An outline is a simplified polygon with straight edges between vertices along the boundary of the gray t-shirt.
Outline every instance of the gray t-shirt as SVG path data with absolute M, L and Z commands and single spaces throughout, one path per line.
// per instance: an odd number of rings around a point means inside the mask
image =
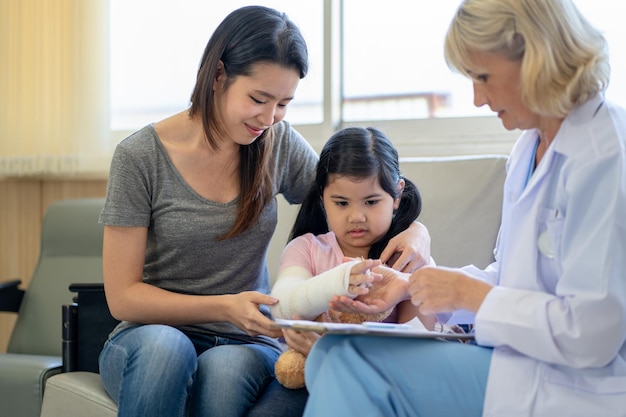
M 232 238 L 220 241 L 216 239 L 230 230 L 236 216 L 238 198 L 225 204 L 210 201 L 196 193 L 185 181 L 176 169 L 152 126 L 147 126 L 122 141 L 115 150 L 110 169 L 106 201 L 100 216 L 100 222 L 106 225 L 148 227 L 146 258 L 143 273 L 145 282 L 177 293 L 208 295 L 233 294 L 245 291 L 257 291 L 268 294 L 270 284 L 266 260 L 268 245 L 277 224 L 277 204 L 275 199 L 264 208 L 257 223 L 244 232 Z M 301 203 L 314 177 L 318 156 L 303 137 L 283 121 L 274 126 L 275 138 L 273 153 L 275 162 L 274 183 L 274 195 L 281 193 L 291 203 Z M 180 329 L 274 344 L 274 339 L 249 337 L 245 332 L 228 322 L 211 322 L 180 326 Z M 116 328 L 115 333 L 123 328 L 137 324 L 124 322 Z M 261 306 L 261 311 L 269 317 L 268 306 Z

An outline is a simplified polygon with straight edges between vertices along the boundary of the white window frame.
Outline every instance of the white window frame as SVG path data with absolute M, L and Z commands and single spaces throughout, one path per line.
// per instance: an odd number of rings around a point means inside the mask
M 519 135 L 520 131 L 507 131 L 496 116 L 486 116 L 455 118 L 437 118 L 402 120 L 375 120 L 353 121 L 346 123 L 341 121 L 341 66 L 341 44 L 340 40 L 341 0 L 324 0 L 324 92 L 323 96 L 324 120 L 320 125 L 294 125 L 313 146 L 319 152 L 327 138 L 338 129 L 350 125 L 375 126 L 384 130 L 394 143 L 402 157 L 427 156 L 475 155 L 482 154 L 508 154 L 515 140 Z
M 508 154 L 519 131 L 506 131 L 495 116 L 488 116 L 457 118 L 436 118 L 405 120 L 368 120 L 345 123 L 341 121 L 341 0 L 323 0 L 324 18 L 323 41 L 324 45 L 323 60 L 323 121 L 318 124 L 294 124 L 295 128 L 309 141 L 315 150 L 319 152 L 326 141 L 336 130 L 348 125 L 363 125 L 380 127 L 391 138 L 402 157 L 426 156 L 494 154 Z M 112 131 L 111 140 L 114 145 L 133 132 L 125 130 Z

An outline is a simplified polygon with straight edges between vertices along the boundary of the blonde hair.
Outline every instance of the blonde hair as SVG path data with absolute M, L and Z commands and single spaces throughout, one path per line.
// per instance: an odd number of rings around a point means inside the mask
M 471 57 L 474 52 L 500 54 L 511 60 L 521 60 L 521 86 L 523 100 L 530 110 L 543 115 L 563 118 L 572 108 L 605 90 L 608 85 L 610 72 L 607 44 L 602 34 L 587 21 L 570 0 L 465 0 L 459 7 L 449 27 L 445 42 L 445 59 L 450 68 L 468 76 L 467 67 L 472 61 Z

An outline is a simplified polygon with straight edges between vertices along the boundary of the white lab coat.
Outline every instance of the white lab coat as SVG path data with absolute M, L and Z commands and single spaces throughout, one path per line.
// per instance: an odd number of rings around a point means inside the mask
M 477 343 L 494 347 L 485 401 L 484 416 L 492 417 L 515 416 L 551 417 L 558 416 L 603 417 L 626 416 L 626 114 L 597 96 L 571 112 L 564 121 L 557 135 L 526 186 L 528 170 L 537 136 L 537 131 L 525 131 L 516 143 L 508 161 L 503 203 L 503 211 L 495 262 L 482 272 L 470 266 L 466 271 L 498 285 L 487 296 L 475 317 Z

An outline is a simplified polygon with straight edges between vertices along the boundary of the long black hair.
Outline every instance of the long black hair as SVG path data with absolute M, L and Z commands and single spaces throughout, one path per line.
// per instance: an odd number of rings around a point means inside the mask
M 216 149 L 220 147 L 215 138 L 223 132 L 215 99 L 214 83 L 218 75 L 218 69 L 222 64 L 226 80 L 223 89 L 227 89 L 238 76 L 251 76 L 254 64 L 263 63 L 277 64 L 285 68 L 294 69 L 299 73 L 300 78 L 304 78 L 308 70 L 308 52 L 306 43 L 299 29 L 285 14 L 271 8 L 260 6 L 246 6 L 233 11 L 220 23 L 207 43 L 199 68 L 195 86 L 191 96 L 190 117 L 199 116 L 202 121 L 206 139 L 211 148 Z M 271 151 L 274 139 L 272 127 L 266 131 L 250 145 L 240 146 L 240 165 L 239 170 L 241 195 L 237 217 L 232 228 L 222 239 L 237 235 L 256 223 L 262 210 L 273 199 L 273 185 L 272 180 L 273 162 L 271 158 Z
M 373 259 L 378 259 L 391 238 L 407 228 L 420 214 L 422 205 L 420 193 L 414 183 L 404 177 L 405 186 L 401 196 L 398 195 L 398 181 L 403 178 L 400 171 L 398 153 L 389 139 L 380 130 L 370 127 L 349 127 L 336 132 L 323 147 L 318 164 L 315 181 L 300 208 L 290 235 L 290 240 L 306 233 L 321 234 L 329 232 L 328 225 L 322 201 L 323 192 L 328 183 L 329 176 L 334 174 L 354 178 L 368 178 L 376 175 L 383 190 L 395 198 L 401 197 L 399 207 L 395 212 L 388 232 L 370 248 L 368 256 Z

